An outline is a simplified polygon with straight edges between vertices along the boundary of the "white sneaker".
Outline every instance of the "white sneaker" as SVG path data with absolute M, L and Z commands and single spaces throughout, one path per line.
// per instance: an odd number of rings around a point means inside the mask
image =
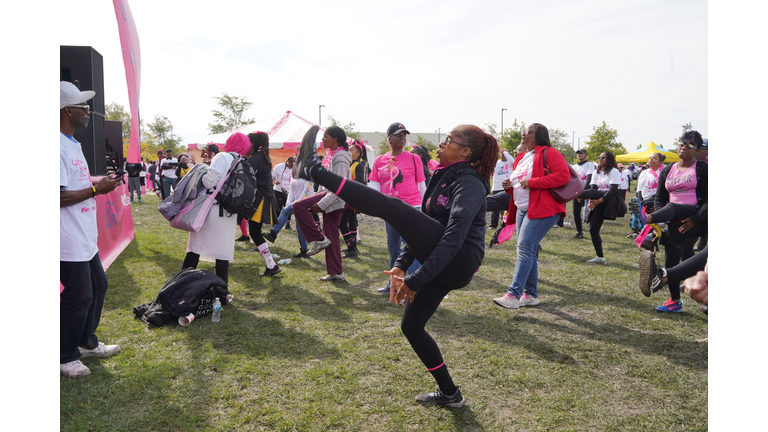
M 587 261 L 587 263 L 596 264 L 603 264 L 603 265 L 607 264 L 607 262 L 606 258 L 602 257 L 596 257 L 592 259 Z
M 106 345 L 100 341 L 97 348 L 91 350 L 83 347 L 79 347 L 81 358 L 103 358 L 110 357 L 116 355 L 120 353 L 120 347 L 117 345 Z
M 505 308 L 515 309 L 519 308 L 520 304 L 518 299 L 515 296 L 508 293 L 505 293 L 503 297 L 498 298 L 494 298 L 494 302 L 499 305 Z
M 345 281 L 345 277 L 344 273 L 340 273 L 342 274 L 335 274 L 327 275 L 323 277 L 319 277 L 321 281 Z
M 308 251 L 306 255 L 308 256 L 312 256 L 322 251 L 331 245 L 331 241 L 327 238 L 325 236 L 322 240 L 316 241 L 314 243 L 310 251 Z
M 80 360 L 76 360 L 59 365 L 61 374 L 70 378 L 77 378 L 87 376 L 91 373 L 88 367 L 83 364 Z
M 519 306 L 534 306 L 539 304 L 540 303 L 537 297 L 530 296 L 526 293 L 524 293 L 519 300 Z

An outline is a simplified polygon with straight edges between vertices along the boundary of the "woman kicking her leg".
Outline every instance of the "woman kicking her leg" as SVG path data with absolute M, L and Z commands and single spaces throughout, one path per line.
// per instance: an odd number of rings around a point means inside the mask
M 419 358 L 434 377 L 439 387 L 436 392 L 420 394 L 416 399 L 419 404 L 461 407 L 465 402 L 459 387 L 454 384 L 439 348 L 424 327 L 444 298 L 451 290 L 462 288 L 469 283 L 480 265 L 484 256 L 485 216 L 486 211 L 485 198 L 489 191 L 489 180 L 496 162 L 499 149 L 495 138 L 473 125 L 460 125 L 453 129 L 440 143 L 437 156 L 440 163 L 427 188 L 420 211 L 399 199 L 387 196 L 356 182 L 338 176 L 323 168 L 313 148 L 317 127 L 313 126 L 307 133 L 296 161 L 300 176 L 320 183 L 360 212 L 384 219 L 399 232 L 407 244 L 391 270 L 384 272 L 390 275 L 390 301 L 400 302 L 406 299 L 401 328 Z M 406 276 L 405 272 L 414 259 L 423 264 L 421 268 Z

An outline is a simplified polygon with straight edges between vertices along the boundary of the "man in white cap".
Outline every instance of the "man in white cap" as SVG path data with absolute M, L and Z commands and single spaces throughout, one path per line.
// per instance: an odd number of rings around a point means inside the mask
M 97 182 L 93 182 L 80 143 L 73 137 L 75 130 L 87 127 L 90 117 L 90 107 L 85 103 L 95 96 L 95 91 L 81 91 L 71 83 L 61 81 L 60 86 L 60 281 L 64 288 L 60 298 L 60 373 L 73 378 L 90 375 L 90 370 L 79 359 L 93 357 L 109 357 L 120 352 L 119 346 L 100 343 L 94 333 L 99 323 L 108 285 L 107 279 L 99 256 L 97 244 L 97 221 L 95 196 L 113 191 L 123 179 L 124 175 L 116 178 L 107 175 Z

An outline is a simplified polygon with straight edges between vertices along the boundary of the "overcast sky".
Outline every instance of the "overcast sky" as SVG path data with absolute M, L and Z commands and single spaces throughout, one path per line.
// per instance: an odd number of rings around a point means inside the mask
M 666 146 L 679 136 L 686 122 L 708 137 L 707 3 L 702 1 L 413 1 L 368 2 L 340 0 L 275 2 L 222 0 L 206 3 L 207 7 L 179 7 L 179 2 L 129 0 L 141 42 L 141 117 L 148 123 L 157 113 L 168 117 L 185 143 L 203 142 L 217 102 L 212 98 L 224 93 L 246 97 L 255 104 L 246 115 L 259 121 L 289 110 L 316 123 L 321 103 L 324 123 L 329 114 L 363 132 L 383 131 L 393 121 L 403 122 L 412 133 L 446 131 L 461 123 L 500 125 L 502 107 L 507 128 L 516 119 L 562 129 L 577 142 L 604 121 L 619 132 L 618 138 L 629 151 L 652 140 Z M 88 45 L 104 56 L 105 100 L 129 106 L 116 20 L 111 1 L 83 0 L 67 12 L 89 21 L 94 31 L 64 31 L 57 38 L 60 45 Z

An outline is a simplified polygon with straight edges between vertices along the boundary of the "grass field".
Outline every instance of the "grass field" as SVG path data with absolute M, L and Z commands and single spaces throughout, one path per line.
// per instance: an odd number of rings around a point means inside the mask
M 515 262 L 514 240 L 488 250 L 482 267 L 468 287 L 449 294 L 427 327 L 439 344 L 456 383 L 462 386 L 467 405 L 460 409 L 422 407 L 413 402 L 416 395 L 437 387 L 398 329 L 402 310 L 375 290 L 385 285 L 388 256 L 382 220 L 362 216 L 360 229 L 363 240 L 358 259 L 343 261 L 347 282 L 325 283 L 317 279 L 325 274 L 322 255 L 288 264 L 277 278 L 261 278 L 265 264 L 252 243 L 237 243 L 229 278 L 235 301 L 223 308 L 221 323 L 213 323 L 207 315 L 186 327 L 171 325 L 150 329 L 133 315 L 132 307 L 153 301 L 166 279 L 180 270 L 186 248 L 187 233 L 172 229 L 157 211 L 158 198 L 145 195 L 144 203 L 133 203 L 136 238 L 107 271 L 110 287 L 98 336 L 103 342 L 120 344 L 123 353 L 113 358 L 83 360 L 93 374 L 81 380 L 60 378 L 60 426 L 62 431 L 494 431 L 585 430 L 634 431 L 707 430 L 708 408 L 708 356 L 707 345 L 708 319 L 686 295 L 683 314 L 659 314 L 653 309 L 669 298 L 666 289 L 647 299 L 637 289 L 639 251 L 628 235 L 628 217 L 606 223 L 602 229 L 607 266 L 585 264 L 595 254 L 589 239 L 573 240 L 573 225 L 551 230 L 542 243 L 539 271 L 540 306 L 508 311 L 492 303 L 511 283 Z M 299 252 L 295 231 L 283 231 L 271 250 L 284 258 Z M 201 262 L 199 268 L 213 270 L 213 263 Z

